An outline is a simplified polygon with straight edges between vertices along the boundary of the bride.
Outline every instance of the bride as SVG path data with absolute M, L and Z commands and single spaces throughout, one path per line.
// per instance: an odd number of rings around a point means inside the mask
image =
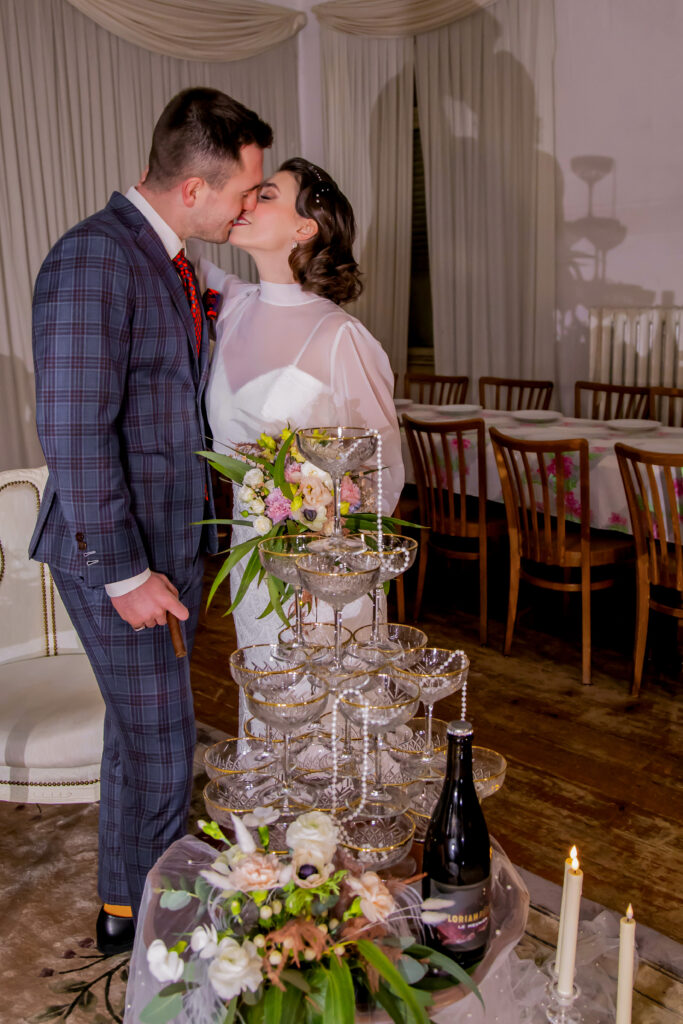
M 392 513 L 404 483 L 399 430 L 392 397 L 393 375 L 386 353 L 360 322 L 340 307 L 361 294 L 360 274 L 352 253 L 356 225 L 350 204 L 327 173 L 302 158 L 289 159 L 259 189 L 256 206 L 236 219 L 228 241 L 251 255 L 259 272 L 260 284 L 247 283 L 202 260 L 201 272 L 207 286 L 222 293 L 221 311 L 216 322 L 216 343 L 206 395 L 207 412 L 214 450 L 231 453 L 233 445 L 257 440 L 262 432 L 274 435 L 286 428 L 338 425 L 379 429 L 383 442 L 383 513 Z M 269 600 L 265 583 L 257 588 L 254 582 L 233 614 L 239 646 L 275 641 L 283 623 L 273 612 L 263 620 L 258 618 Z M 345 608 L 344 623 L 352 630 L 371 620 L 371 600 L 364 598 Z M 255 536 L 252 526 L 233 526 L 232 545 Z M 231 571 L 230 588 L 234 599 L 246 562 L 246 557 Z M 317 608 L 318 621 L 331 621 L 332 610 L 323 604 Z M 235 498 L 235 517 L 239 515 L 239 503 Z

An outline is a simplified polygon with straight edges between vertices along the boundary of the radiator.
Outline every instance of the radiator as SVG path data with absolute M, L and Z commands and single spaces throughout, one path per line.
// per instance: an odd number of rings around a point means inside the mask
M 590 346 L 590 380 L 618 384 L 676 387 L 683 387 L 683 307 L 626 308 L 602 308 L 589 309 Z

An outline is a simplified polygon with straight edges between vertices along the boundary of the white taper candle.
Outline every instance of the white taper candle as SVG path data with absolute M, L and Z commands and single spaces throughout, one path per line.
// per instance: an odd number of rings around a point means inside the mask
M 621 917 L 620 923 L 616 1019 L 616 1024 L 631 1024 L 632 1016 L 632 1001 L 635 940 L 635 921 L 631 904 L 627 908 L 626 916 Z
M 577 939 L 582 886 L 583 873 L 580 869 L 578 858 L 574 858 L 567 874 L 566 895 L 564 911 L 564 923 L 561 946 L 561 958 L 558 962 L 557 967 L 558 980 L 557 985 L 558 993 L 563 996 L 571 996 L 573 989 Z

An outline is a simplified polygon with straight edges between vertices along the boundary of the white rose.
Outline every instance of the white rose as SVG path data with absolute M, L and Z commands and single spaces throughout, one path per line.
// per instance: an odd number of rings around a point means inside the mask
M 248 510 L 253 514 L 259 515 L 265 511 L 265 504 L 263 500 L 257 496 L 248 504 Z
M 185 964 L 176 952 L 169 952 L 163 940 L 155 939 L 147 949 L 147 960 L 150 971 L 154 978 L 161 982 L 178 982 L 183 976 Z
M 253 521 L 252 526 L 259 535 L 263 536 L 271 530 L 273 525 L 272 521 L 268 517 L 260 515 Z
M 325 862 L 331 861 L 337 848 L 338 836 L 337 827 L 330 816 L 318 811 L 313 811 L 301 815 L 288 827 L 286 835 L 287 844 L 294 851 L 301 850 L 305 851 L 312 850 L 318 851 Z
M 217 955 L 208 968 L 208 975 L 212 986 L 221 999 L 229 1001 L 244 990 L 257 991 L 263 979 L 261 968 L 261 959 L 253 942 L 246 940 L 241 944 L 232 938 L 223 938 L 219 944 Z
M 250 486 L 242 486 L 238 493 L 238 498 L 242 504 L 247 505 L 253 501 L 257 496 L 255 491 Z
M 333 482 L 329 473 L 315 466 L 311 462 L 305 461 L 301 467 L 301 473 L 302 479 L 306 477 L 311 477 L 319 479 L 323 485 L 331 491 L 333 490 Z
M 243 479 L 243 485 L 253 488 L 257 488 L 263 486 L 264 480 L 263 471 L 259 468 L 251 468 L 245 475 Z
M 190 945 L 192 950 L 199 953 L 201 959 L 210 959 L 216 954 L 218 947 L 217 931 L 214 925 L 204 925 L 196 927 L 191 936 Z
M 244 857 L 231 872 L 230 879 L 230 889 L 241 892 L 273 889 L 283 884 L 281 866 L 277 856 L 273 854 L 267 855 L 260 852 L 254 852 Z
M 386 886 L 375 872 L 367 872 L 359 877 L 347 876 L 346 883 L 355 896 L 360 896 L 360 908 L 364 916 L 371 922 L 384 921 L 396 908 L 394 899 Z

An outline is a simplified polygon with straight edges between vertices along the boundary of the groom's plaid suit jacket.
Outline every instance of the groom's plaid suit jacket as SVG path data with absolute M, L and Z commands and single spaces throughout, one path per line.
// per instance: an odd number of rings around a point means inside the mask
M 215 529 L 191 524 L 213 516 L 207 465 L 194 453 L 205 447 L 203 395 L 208 369 L 208 344 L 206 324 L 199 359 L 196 354 L 194 327 L 183 285 L 158 236 L 138 210 L 116 191 L 106 208 L 74 227 L 59 240 L 44 262 L 35 286 L 33 339 L 36 375 L 38 429 L 50 474 L 30 551 L 31 555 L 94 586 L 132 577 L 147 566 L 164 573 L 182 590 L 199 549 L 216 550 Z

